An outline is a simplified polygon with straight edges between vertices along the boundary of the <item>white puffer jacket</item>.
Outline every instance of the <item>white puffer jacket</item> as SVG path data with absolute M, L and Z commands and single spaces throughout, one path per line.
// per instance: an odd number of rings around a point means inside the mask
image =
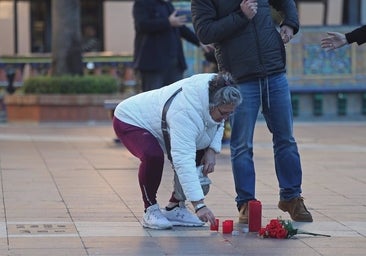
M 204 197 L 197 174 L 195 164 L 196 150 L 204 149 L 209 147 L 219 154 L 221 148 L 221 144 L 224 128 L 224 121 L 219 123 L 214 121 L 209 113 L 208 84 L 215 74 L 201 74 L 195 75 L 159 89 L 146 92 L 131 97 L 121 102 L 116 108 L 114 114 L 116 118 L 122 121 L 145 129 L 151 132 L 158 140 L 164 152 L 166 152 L 161 126 L 162 111 L 165 103 L 174 92 L 180 88 L 183 90 L 177 94 L 171 104 L 167 114 L 167 119 L 171 140 L 171 153 L 175 170 L 178 176 L 187 200 L 192 201 L 198 201 Z

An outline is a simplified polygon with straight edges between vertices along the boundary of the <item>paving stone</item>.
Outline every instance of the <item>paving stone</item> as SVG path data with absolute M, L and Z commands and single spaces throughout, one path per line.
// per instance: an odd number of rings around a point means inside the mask
M 366 124 L 362 122 L 295 122 L 295 131 L 303 167 L 303 194 L 307 208 L 313 213 L 314 223 L 293 223 L 295 227 L 311 232 L 332 235 L 328 238 L 299 235 L 289 240 L 260 239 L 256 233 L 246 233 L 247 225 L 238 224 L 234 185 L 230 163 L 230 151 L 228 145 L 224 145 L 221 154 L 217 156 L 216 170 L 210 177 L 213 183 L 205 202 L 220 220 L 232 219 L 238 235 L 222 234 L 222 226 L 218 232 L 210 231 L 208 225 L 193 228 L 175 227 L 170 230 L 151 230 L 142 227 L 143 206 L 137 181 L 138 161 L 122 145 L 112 142 L 115 136 L 110 123 L 85 124 L 81 123 L 47 124 L 0 124 L 0 198 L 0 255 L 14 256 L 19 255 L 32 256 L 55 255 L 87 256 L 100 255 L 151 255 L 218 255 L 273 256 L 366 255 L 366 208 L 364 199 L 366 194 Z M 254 156 L 257 173 L 256 195 L 262 203 L 262 225 L 277 217 L 288 219 L 289 215 L 278 209 L 278 186 L 274 170 L 271 136 L 264 123 L 259 121 L 255 135 Z M 171 194 L 173 172 L 167 160 L 158 194 L 158 200 L 161 207 L 165 206 Z

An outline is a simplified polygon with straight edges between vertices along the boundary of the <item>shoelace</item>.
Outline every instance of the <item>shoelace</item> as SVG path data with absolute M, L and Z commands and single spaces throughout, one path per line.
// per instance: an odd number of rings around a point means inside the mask
M 153 212 L 152 210 L 150 215 L 158 219 L 162 218 L 163 216 L 163 215 L 159 209 L 154 209 Z

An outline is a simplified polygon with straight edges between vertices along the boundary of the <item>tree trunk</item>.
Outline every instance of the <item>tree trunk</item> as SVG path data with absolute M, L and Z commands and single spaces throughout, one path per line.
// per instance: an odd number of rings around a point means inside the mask
M 67 75 L 82 75 L 83 73 L 82 53 L 81 46 L 80 11 L 80 5 L 79 0 L 52 0 L 52 53 L 52 76 Z

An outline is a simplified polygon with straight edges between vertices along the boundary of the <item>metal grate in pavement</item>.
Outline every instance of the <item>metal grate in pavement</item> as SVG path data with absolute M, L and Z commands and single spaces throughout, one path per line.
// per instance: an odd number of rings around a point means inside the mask
M 16 224 L 7 224 L 8 230 L 8 235 L 11 236 L 45 236 L 43 235 L 50 236 L 54 235 L 61 236 L 78 236 L 77 231 L 72 223 L 61 223 L 63 224 L 57 223 L 20 223 Z

